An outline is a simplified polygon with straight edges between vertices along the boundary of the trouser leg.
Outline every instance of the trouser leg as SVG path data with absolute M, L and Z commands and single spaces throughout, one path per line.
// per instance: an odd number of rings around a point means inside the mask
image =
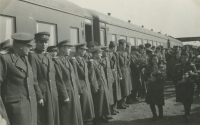
M 159 110 L 159 118 L 162 118 L 163 116 L 163 106 L 161 105 L 157 105 L 157 106 Z
M 154 104 L 150 104 L 150 108 L 152 112 L 154 118 L 157 117 L 155 105 Z

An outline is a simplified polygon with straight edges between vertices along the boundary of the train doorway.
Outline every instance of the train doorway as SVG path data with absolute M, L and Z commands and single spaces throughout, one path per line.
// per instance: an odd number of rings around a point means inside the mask
M 85 25 L 85 41 L 88 42 L 92 41 L 93 39 L 92 26 L 90 25 Z

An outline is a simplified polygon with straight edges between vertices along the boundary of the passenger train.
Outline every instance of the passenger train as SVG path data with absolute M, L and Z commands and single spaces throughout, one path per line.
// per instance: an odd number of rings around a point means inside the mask
M 45 31 L 50 32 L 51 36 L 50 35 L 49 46 L 54 45 L 63 40 L 67 39 L 71 40 L 72 44 L 75 44 L 83 42 L 95 41 L 99 43 L 99 45 L 109 45 L 109 41 L 117 41 L 120 39 L 125 39 L 133 45 L 137 46 L 141 44 L 149 43 L 155 46 L 162 45 L 166 48 L 177 46 L 183 46 L 182 42 L 172 37 L 161 34 L 130 23 L 96 11 L 82 8 L 75 4 L 64 0 L 1 0 L 0 11 L 0 43 L 4 40 L 9 39 L 14 32 L 28 32 L 34 34 L 38 32 Z

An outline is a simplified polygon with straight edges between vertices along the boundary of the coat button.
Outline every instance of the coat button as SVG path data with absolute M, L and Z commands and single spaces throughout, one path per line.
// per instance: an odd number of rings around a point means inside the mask
M 29 85 L 28 86 L 29 88 Z
M 31 96 L 28 97 L 31 99 Z
M 52 81 L 50 80 L 49 80 L 50 82 Z

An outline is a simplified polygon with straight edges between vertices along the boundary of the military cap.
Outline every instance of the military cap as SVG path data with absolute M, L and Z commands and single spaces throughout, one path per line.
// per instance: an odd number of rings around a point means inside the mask
M 135 46 L 131 46 L 131 51 L 138 51 L 139 49 L 139 48 Z
M 10 39 L 8 39 L 0 43 L 0 51 L 2 49 L 9 48 L 13 45 L 10 44 Z
M 119 45 L 122 44 L 126 44 L 126 40 L 122 39 L 119 40 Z
M 60 42 L 57 44 L 57 47 L 68 46 L 72 47 L 73 46 L 69 40 L 64 40 Z
M 126 45 L 127 47 L 131 46 L 131 43 L 126 41 Z
M 13 43 L 14 42 L 23 44 L 27 44 L 32 45 L 35 43 L 33 43 L 34 35 L 29 33 L 28 33 L 18 32 L 20 33 L 15 33 L 11 36 L 13 40 L 14 39 Z
M 161 49 L 161 46 L 157 46 L 156 49 Z
M 35 34 L 35 39 L 38 40 L 43 40 L 48 41 L 50 36 L 50 33 L 48 32 L 40 32 Z
M 117 45 L 116 41 L 110 41 L 109 48 L 111 48 L 117 46 Z
M 145 46 L 145 48 L 150 48 L 151 46 L 151 44 L 150 43 L 146 43 Z
M 140 49 L 144 49 L 144 45 L 140 44 L 139 47 Z
M 110 50 L 109 51 L 108 46 L 103 46 L 100 48 L 104 51 L 109 52 Z
M 87 43 L 80 43 L 75 45 L 76 49 L 81 49 L 79 48 L 87 50 L 88 48 L 86 46 Z
M 97 53 L 98 53 L 103 51 L 100 46 L 95 46 L 97 47 L 93 47 L 90 51 L 90 53 L 94 53 L 92 54 Z
M 47 52 L 51 52 L 58 51 L 58 50 L 57 46 L 50 46 L 47 48 Z
M 91 41 L 87 43 L 87 47 L 93 47 L 98 46 L 98 43 L 94 41 Z

